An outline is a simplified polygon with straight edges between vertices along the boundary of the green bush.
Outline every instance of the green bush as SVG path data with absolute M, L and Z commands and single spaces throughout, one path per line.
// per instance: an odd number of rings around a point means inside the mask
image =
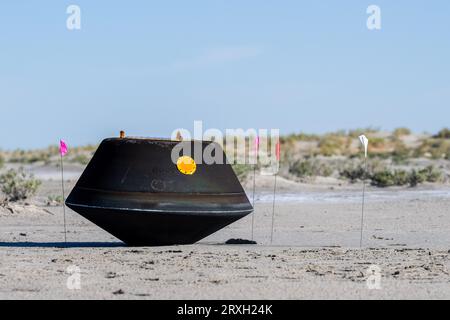
M 323 136 L 318 144 L 319 151 L 318 149 L 318 154 L 325 156 L 341 155 L 347 153 L 348 142 L 347 138 L 340 135 L 334 135 L 328 134 Z
M 50 206 L 61 205 L 63 202 L 64 201 L 62 195 L 58 195 L 54 196 L 55 195 L 49 195 L 47 199 L 47 206 Z
M 450 141 L 445 139 L 439 138 L 428 139 L 424 140 L 420 146 L 415 150 L 415 155 L 419 157 L 429 153 L 433 159 L 439 159 L 443 158 L 450 159 Z
M 309 159 L 305 160 L 299 160 L 295 162 L 289 166 L 289 172 L 294 175 L 301 178 L 308 177 L 313 177 L 317 176 L 328 177 L 333 173 L 333 169 L 328 165 L 317 160 L 312 160 Z
M 434 137 L 436 138 L 443 139 L 450 139 L 450 129 L 446 128 L 443 129 L 437 133 Z
M 394 185 L 401 186 L 407 185 L 410 184 L 410 173 L 404 170 L 395 170 L 393 176 L 394 174 Z
M 411 154 L 411 150 L 408 148 L 402 143 L 397 143 L 395 147 L 395 149 L 391 154 L 392 161 L 397 164 L 405 162 L 406 160 L 410 158 Z
M 339 172 L 339 176 L 342 178 L 349 180 L 353 183 L 359 180 L 365 180 L 369 178 L 370 176 L 365 170 L 363 165 L 358 165 L 354 166 L 350 166 L 345 168 Z
M 5 160 L 2 154 L 0 154 L 0 169 L 4 166 Z
M 414 187 L 425 182 L 435 183 L 438 182 L 442 179 L 442 173 L 436 169 L 432 166 L 427 166 L 429 167 L 419 170 L 412 170 L 410 174 L 409 181 L 411 187 Z
M 353 183 L 357 181 L 370 180 L 372 185 L 378 187 L 404 186 L 409 185 L 413 187 L 425 182 L 429 182 L 433 183 L 441 181 L 443 177 L 442 172 L 431 166 L 418 170 L 413 170 L 409 172 L 404 170 L 391 170 L 380 163 L 374 163 L 369 165 L 366 173 L 362 164 L 353 165 L 345 168 L 339 172 L 340 177 L 348 180 Z
M 38 162 L 43 162 L 47 164 L 49 163 L 52 155 L 48 150 L 31 150 L 27 151 L 23 150 L 17 150 L 12 153 L 12 154 L 9 161 L 12 163 L 28 164 L 32 164 Z
M 411 134 L 412 133 L 410 129 L 402 127 L 394 130 L 393 135 L 394 137 L 398 138 L 403 136 L 407 136 Z
M 376 149 L 382 149 L 386 147 L 387 142 L 385 138 L 379 137 L 372 137 L 369 141 L 371 146 Z
M 78 154 L 80 155 L 77 155 L 71 159 L 70 158 L 70 162 L 74 163 L 78 163 L 83 165 L 87 165 L 89 163 L 90 159 L 91 158 L 86 155 L 82 154 Z
M 291 134 L 280 138 L 282 142 L 286 142 L 303 141 L 319 141 L 320 139 L 320 137 L 319 136 L 314 134 L 298 133 L 299 134 Z
M 412 170 L 411 174 L 410 175 L 410 186 L 413 187 L 414 187 L 425 182 L 426 182 L 426 176 L 422 173 L 420 171 Z
M 371 183 L 373 186 L 382 187 L 387 187 L 394 186 L 396 185 L 396 181 L 395 174 L 386 168 L 385 170 L 374 173 L 371 178 Z
M 367 128 L 363 128 L 352 130 L 351 129 L 348 133 L 348 136 L 354 139 L 354 138 L 358 138 L 359 136 L 364 134 L 365 135 L 369 137 L 369 139 L 375 134 L 379 133 L 380 129 L 379 128 L 375 128 L 369 127 Z
M 371 183 L 373 186 L 382 187 L 399 186 L 403 186 L 411 183 L 411 174 L 406 171 L 402 170 L 398 170 L 392 171 L 388 169 L 383 170 L 374 173 L 371 178 Z
M 35 194 L 37 190 L 41 183 L 39 180 L 35 179 L 33 175 L 26 173 L 22 167 L 17 170 L 11 169 L 6 172 L 0 176 L 0 189 L 4 194 L 6 198 L 6 201 L 10 201 L 14 202 L 17 201 L 24 200 Z
M 398 170 L 392 171 L 388 169 L 381 170 L 376 172 L 371 175 L 371 185 L 379 187 L 402 186 L 409 184 L 412 188 L 413 187 L 426 182 L 430 182 L 434 183 L 440 181 L 442 178 L 442 173 L 434 168 L 432 165 L 428 167 L 420 170 L 413 170 L 409 172 L 402 170 Z
M 239 164 L 232 164 L 232 167 L 236 175 L 241 182 L 245 180 L 247 177 L 249 173 L 253 168 L 253 167 L 249 165 Z

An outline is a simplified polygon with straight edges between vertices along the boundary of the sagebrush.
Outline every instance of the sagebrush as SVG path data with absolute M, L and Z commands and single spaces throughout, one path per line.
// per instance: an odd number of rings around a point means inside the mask
M 36 193 L 42 181 L 35 179 L 33 175 L 25 172 L 23 168 L 16 169 L 18 170 L 12 169 L 8 170 L 8 171 L 0 176 L 0 189 L 4 195 L 6 201 L 14 202 L 24 200 L 32 196 Z

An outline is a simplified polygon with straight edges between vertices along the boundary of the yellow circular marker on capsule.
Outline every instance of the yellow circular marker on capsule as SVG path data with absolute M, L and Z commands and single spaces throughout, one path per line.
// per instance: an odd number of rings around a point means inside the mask
M 186 175 L 193 175 L 195 172 L 197 167 L 195 161 L 191 157 L 187 156 L 181 156 L 177 161 L 177 167 L 180 172 Z

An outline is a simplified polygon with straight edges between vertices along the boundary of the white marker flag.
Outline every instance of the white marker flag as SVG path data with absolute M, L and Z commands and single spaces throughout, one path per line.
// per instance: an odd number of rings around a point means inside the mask
M 367 159 L 368 153 L 368 146 L 369 142 L 368 138 L 364 135 L 361 135 L 359 138 L 361 142 L 365 149 L 365 156 Z
M 363 184 L 362 205 L 361 224 L 360 245 L 360 249 L 362 246 L 363 235 L 364 217 L 365 198 L 366 182 L 366 176 L 363 179 Z M 364 135 L 360 135 L 359 138 L 365 150 L 364 170 L 365 176 L 368 174 L 367 173 L 367 166 L 368 146 L 369 142 L 368 138 Z

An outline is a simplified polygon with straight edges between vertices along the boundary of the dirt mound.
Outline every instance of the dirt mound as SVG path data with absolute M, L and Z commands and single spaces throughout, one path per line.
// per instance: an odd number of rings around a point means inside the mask
M 51 212 L 44 208 L 29 204 L 9 203 L 1 203 L 0 206 L 0 216 L 21 215 L 53 215 Z
M 252 240 L 242 239 L 230 239 L 226 241 L 226 244 L 230 244 L 234 245 L 241 244 L 257 244 L 257 242 Z

